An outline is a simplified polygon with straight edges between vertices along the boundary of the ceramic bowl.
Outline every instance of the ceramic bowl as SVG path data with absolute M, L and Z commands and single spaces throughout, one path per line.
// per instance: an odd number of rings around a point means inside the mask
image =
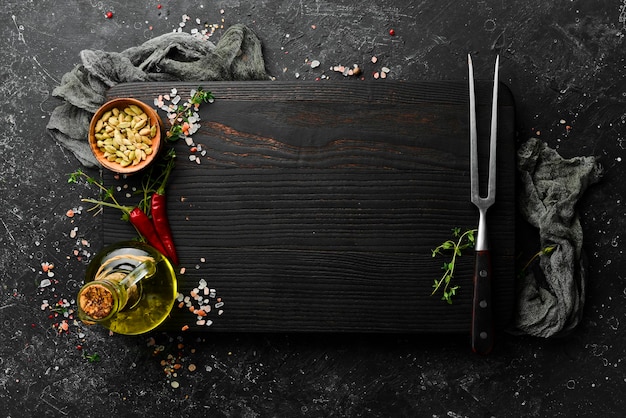
M 114 172 L 122 174 L 130 174 L 140 171 L 148 166 L 156 158 L 161 146 L 161 119 L 154 109 L 141 101 L 131 98 L 118 98 L 107 102 L 97 110 L 92 118 L 89 129 L 89 141 L 90 147 L 97 161 L 104 167 Z M 145 122 L 140 121 L 145 118 Z

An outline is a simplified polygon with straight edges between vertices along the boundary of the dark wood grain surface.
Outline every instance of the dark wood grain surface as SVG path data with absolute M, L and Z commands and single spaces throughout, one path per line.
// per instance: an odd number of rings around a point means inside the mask
M 352 83 L 224 82 L 203 84 L 216 95 L 215 103 L 201 107 L 202 127 L 192 138 L 207 154 L 193 153 L 182 140 L 175 145 L 178 161 L 167 190 L 170 219 L 184 273 L 178 275 L 180 291 L 186 295 L 204 278 L 224 302 L 222 316 L 212 312 L 212 327 L 196 326 L 194 314 L 176 308 L 165 327 L 179 328 L 186 324 L 198 329 L 230 331 L 418 332 L 453 333 L 470 332 L 473 256 L 467 251 L 459 261 L 455 281 L 461 288 L 452 306 L 431 295 L 433 280 L 441 275 L 444 258 L 431 258 L 431 250 L 451 236 L 452 227 L 475 228 L 478 214 L 469 201 L 469 161 L 467 91 L 465 83 L 356 82 Z M 489 212 L 490 239 L 494 250 L 494 286 L 496 318 L 501 329 L 510 319 L 514 301 L 514 112 L 511 94 L 503 87 L 500 100 L 497 203 Z M 109 97 L 134 97 L 149 103 L 175 86 L 184 99 L 196 84 L 121 84 L 109 90 Z M 119 219 L 119 213 L 108 209 L 103 216 L 105 244 L 131 238 L 135 232 Z M 480 144 L 487 145 L 490 114 L 490 85 L 478 84 Z M 127 191 L 139 187 L 140 176 L 118 179 L 105 172 L 105 183 L 119 186 L 121 199 L 135 205 L 139 197 Z M 489 155 L 482 149 L 482 165 Z M 201 162 L 190 161 L 191 153 Z

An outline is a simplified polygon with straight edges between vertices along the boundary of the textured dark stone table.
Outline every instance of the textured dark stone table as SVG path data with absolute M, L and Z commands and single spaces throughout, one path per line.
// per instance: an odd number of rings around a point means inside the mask
M 626 3 L 620 0 L 576 1 L 387 1 L 383 2 L 267 1 L 256 2 L 183 0 L 134 2 L 33 0 L 3 4 L 1 45 L 0 208 L 0 416 L 200 416 L 221 417 L 422 416 L 426 417 L 543 416 L 621 416 L 626 407 L 622 394 L 626 388 L 626 339 L 624 335 L 626 292 L 622 256 L 624 245 L 624 161 L 626 81 L 625 61 Z M 60 102 L 50 94 L 63 75 L 79 62 L 79 52 L 84 49 L 121 50 L 180 27 L 184 14 L 190 18 L 182 30 L 210 27 L 216 42 L 226 27 L 236 23 L 247 23 L 262 38 L 268 71 L 278 80 L 345 79 L 330 67 L 358 64 L 367 80 L 387 66 L 387 78 L 397 80 L 466 80 L 466 53 L 473 53 L 478 74 L 490 74 L 495 52 L 502 54 L 501 78 L 512 90 L 517 102 L 518 141 L 536 135 L 565 156 L 598 155 L 607 172 L 603 181 L 588 191 L 579 205 L 590 272 L 584 318 L 575 332 L 564 339 L 546 340 L 500 334 L 493 354 L 483 358 L 470 353 L 467 336 L 438 337 L 391 335 L 267 335 L 154 333 L 137 337 L 111 336 L 101 328 L 84 326 L 63 314 L 75 307 L 74 298 L 90 258 L 101 248 L 101 224 L 81 206 L 80 198 L 94 194 L 87 186 L 67 184 L 67 175 L 81 166 L 73 155 L 53 142 L 44 130 L 50 114 Z M 311 60 L 320 60 L 321 66 L 312 69 Z M 41 268 L 50 263 L 52 277 Z M 40 287 L 47 277 L 52 284 Z

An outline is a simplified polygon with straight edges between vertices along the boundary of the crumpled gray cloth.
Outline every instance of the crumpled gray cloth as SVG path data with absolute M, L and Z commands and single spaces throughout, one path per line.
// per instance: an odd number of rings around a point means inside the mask
M 121 52 L 107 52 L 99 50 L 84 50 L 80 52 L 81 63 L 63 76 L 60 85 L 53 90 L 53 96 L 63 99 L 64 103 L 54 110 L 47 126 L 49 134 L 60 144 L 72 152 L 83 165 L 96 167 L 97 163 L 90 150 L 87 141 L 89 123 L 93 114 L 105 101 L 106 90 L 118 83 L 152 81 L 213 81 L 236 80 L 267 80 L 261 42 L 254 32 L 241 23 L 227 29 L 216 45 L 199 36 L 183 32 L 173 32 L 150 39 L 140 46 L 132 47 Z
M 523 186 L 518 198 L 521 214 L 529 223 L 538 228 L 541 248 L 556 246 L 551 253 L 542 255 L 539 260 L 540 275 L 528 269 L 518 283 L 518 305 L 515 325 L 522 333 L 539 337 L 563 336 L 573 330 L 581 319 L 585 299 L 586 277 L 582 254 L 583 233 L 575 206 L 579 199 L 588 187 L 598 181 L 602 175 L 602 168 L 595 157 L 578 157 L 564 160 L 558 153 L 536 138 L 531 138 L 518 149 L 518 168 Z

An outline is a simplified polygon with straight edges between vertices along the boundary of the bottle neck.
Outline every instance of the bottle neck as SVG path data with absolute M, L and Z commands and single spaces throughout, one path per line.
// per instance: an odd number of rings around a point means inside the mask
M 141 296 L 141 280 L 152 276 L 156 270 L 154 259 L 150 257 L 141 257 L 139 264 L 132 270 L 119 270 L 114 267 L 115 259 L 107 260 L 100 268 L 94 280 L 84 285 L 79 291 L 78 298 L 79 317 L 86 323 L 94 323 L 108 320 L 118 313 L 126 308 L 132 308 Z

